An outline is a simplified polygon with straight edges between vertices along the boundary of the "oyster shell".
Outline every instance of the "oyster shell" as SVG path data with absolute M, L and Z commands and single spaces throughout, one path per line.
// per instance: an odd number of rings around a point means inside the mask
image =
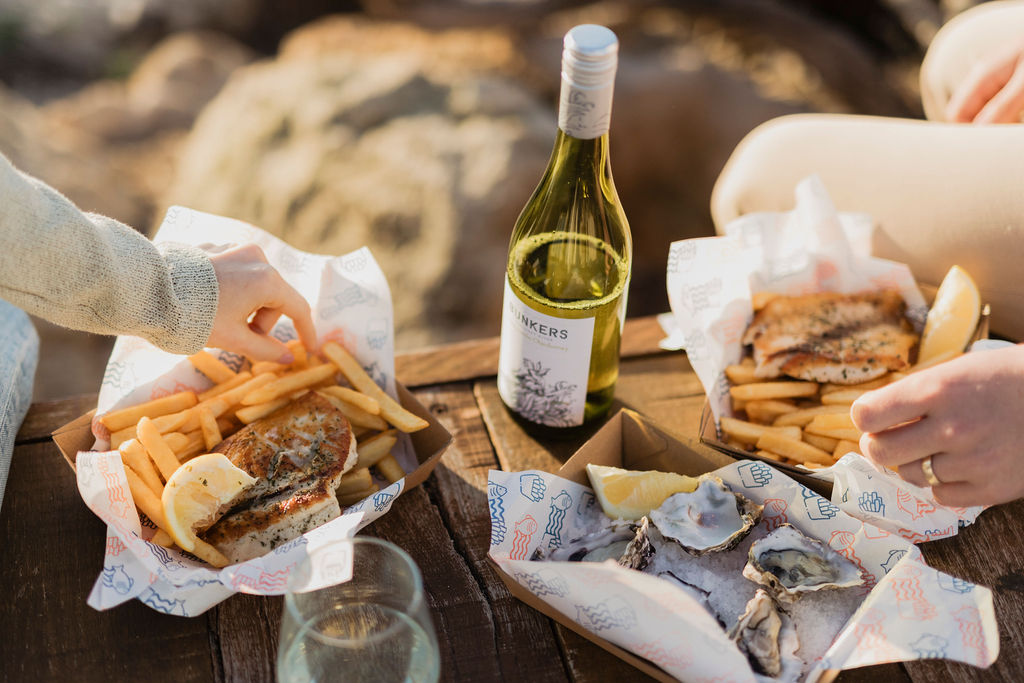
M 763 507 L 732 491 L 717 477 L 706 474 L 701 476 L 697 488 L 692 492 L 682 492 L 671 495 L 656 509 L 651 511 L 650 518 L 662 535 L 678 543 L 690 554 L 702 555 L 708 552 L 725 551 L 734 548 L 759 520 Z
M 858 586 L 865 583 L 859 567 L 818 540 L 808 537 L 790 524 L 783 524 L 768 535 L 752 544 L 748 554 L 748 560 L 743 569 L 743 576 L 768 588 L 779 600 L 790 602 L 798 598 L 802 592 Z
M 639 571 L 646 569 L 656 551 L 649 537 L 649 520 L 645 515 L 636 526 L 635 535 L 617 561 L 621 566 Z
M 759 588 L 746 606 L 745 610 L 728 634 L 747 657 L 753 670 L 757 673 L 775 678 L 793 667 L 785 667 L 786 660 L 796 658 L 792 655 L 799 647 L 795 628 L 788 616 L 778 605 L 769 592 Z
M 613 523 L 594 532 L 571 540 L 559 548 L 537 548 L 530 559 L 544 561 L 601 562 L 607 559 L 620 559 L 636 535 L 633 525 L 629 523 Z

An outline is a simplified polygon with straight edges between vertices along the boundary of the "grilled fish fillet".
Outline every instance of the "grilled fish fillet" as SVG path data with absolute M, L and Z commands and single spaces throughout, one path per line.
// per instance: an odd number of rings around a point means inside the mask
M 246 426 L 219 444 L 215 450 L 224 454 L 235 465 L 257 479 L 256 484 L 246 490 L 231 510 L 200 536 L 235 563 L 261 555 L 315 527 L 340 515 L 340 508 L 334 492 L 343 474 L 354 466 L 356 459 L 355 441 L 348 419 L 331 403 L 313 391 L 275 412 Z
M 908 366 L 911 353 L 919 340 L 905 316 L 905 304 L 898 291 L 885 291 L 849 295 L 826 293 L 773 299 L 757 314 L 744 335 L 743 343 L 752 345 L 757 377 L 772 378 L 784 375 L 800 379 L 841 384 L 856 384 Z

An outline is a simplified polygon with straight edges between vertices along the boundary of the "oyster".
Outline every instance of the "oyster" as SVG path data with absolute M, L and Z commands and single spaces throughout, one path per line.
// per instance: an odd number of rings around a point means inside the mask
M 819 590 L 858 586 L 865 583 L 859 567 L 818 540 L 808 537 L 790 524 L 783 524 L 768 535 L 752 544 L 748 554 L 748 560 L 743 569 L 743 576 L 768 588 L 779 600 L 790 602 L 798 598 L 801 593 Z
M 705 474 L 700 477 L 698 487 L 692 492 L 682 492 L 671 495 L 656 509 L 651 511 L 650 518 L 664 537 L 676 541 L 690 554 L 702 555 L 708 552 L 725 551 L 734 548 L 759 520 L 763 507 L 732 491 L 716 476 Z
M 763 589 L 759 589 L 747 604 L 745 610 L 728 634 L 747 657 L 754 671 L 774 678 L 794 667 L 784 666 L 791 659 L 795 660 L 793 654 L 799 647 L 795 629 L 787 614 L 779 608 L 772 596 Z
M 544 549 L 539 547 L 530 558 L 532 560 L 582 562 L 601 562 L 607 559 L 620 559 L 636 535 L 633 525 L 629 523 L 613 523 L 594 532 L 571 540 L 559 548 Z
M 649 538 L 649 520 L 645 515 L 636 527 L 635 535 L 633 539 L 628 545 L 618 561 L 621 566 L 639 571 L 643 571 L 649 564 L 656 551 Z

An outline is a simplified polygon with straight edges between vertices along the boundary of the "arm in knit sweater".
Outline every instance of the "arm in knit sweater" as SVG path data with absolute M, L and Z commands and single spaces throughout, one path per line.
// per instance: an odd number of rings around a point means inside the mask
M 130 227 L 107 217 L 83 213 L 61 194 L 40 181 L 20 172 L 0 153 L 0 297 L 30 313 L 62 326 L 95 333 L 137 335 L 172 353 L 189 354 L 202 348 L 210 335 L 218 305 L 219 284 L 211 260 L 201 249 L 179 244 L 156 245 Z

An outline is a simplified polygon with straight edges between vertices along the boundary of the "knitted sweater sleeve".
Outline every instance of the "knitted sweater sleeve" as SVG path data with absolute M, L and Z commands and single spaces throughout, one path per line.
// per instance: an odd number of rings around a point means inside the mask
M 32 314 L 68 328 L 103 334 L 137 335 L 172 353 L 189 354 L 201 349 L 210 335 L 218 303 L 218 284 L 212 263 L 204 252 L 191 246 L 171 243 L 156 245 L 128 226 L 107 217 L 82 212 L 53 188 L 15 169 L 5 157 L 0 154 L 0 297 Z

